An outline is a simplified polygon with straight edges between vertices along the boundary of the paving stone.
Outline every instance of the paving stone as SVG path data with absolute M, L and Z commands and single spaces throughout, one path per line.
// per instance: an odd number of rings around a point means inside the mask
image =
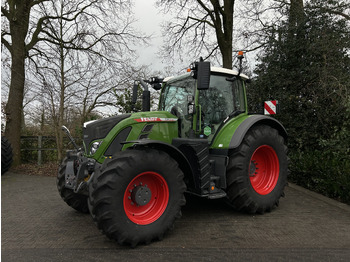
M 2 204 L 1 217 L 1 261 L 113 261 L 231 261 L 235 260 L 248 261 L 348 261 L 350 256 L 350 206 L 335 201 L 292 184 L 286 188 L 286 197 L 281 199 L 279 208 L 263 215 L 249 215 L 234 211 L 222 200 L 208 200 L 186 195 L 187 203 L 182 212 L 182 218 L 176 221 L 174 229 L 166 235 L 163 241 L 158 241 L 132 249 L 127 246 L 121 246 L 104 236 L 96 227 L 89 215 L 79 213 L 64 203 L 57 191 L 55 178 L 17 174 L 10 172 L 1 177 L 1 200 Z

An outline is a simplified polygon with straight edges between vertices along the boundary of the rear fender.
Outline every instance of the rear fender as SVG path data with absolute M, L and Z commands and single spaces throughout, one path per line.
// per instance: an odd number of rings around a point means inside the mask
M 281 123 L 277 120 L 271 117 L 263 115 L 245 115 L 243 114 L 239 116 L 230 120 L 220 129 L 218 134 L 215 136 L 210 149 L 234 149 L 238 147 L 241 143 L 248 130 L 254 126 L 264 124 L 276 129 L 285 140 L 287 139 L 287 133 L 285 129 Z
M 270 126 L 275 129 L 278 130 L 279 134 L 286 140 L 287 140 L 287 132 L 283 126 L 279 121 L 274 118 L 262 115 L 251 115 L 251 116 L 242 122 L 238 127 L 234 133 L 232 137 L 229 145 L 229 149 L 234 149 L 238 147 L 241 143 L 245 135 L 248 131 L 250 129 L 254 126 L 263 124 L 266 125 Z

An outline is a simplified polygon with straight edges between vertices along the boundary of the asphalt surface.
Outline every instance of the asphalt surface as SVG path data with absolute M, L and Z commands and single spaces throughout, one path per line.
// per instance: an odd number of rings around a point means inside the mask
M 127 246 L 121 246 L 109 239 L 99 232 L 89 215 L 79 213 L 64 203 L 57 191 L 55 178 L 15 174 L 10 172 L 1 177 L 1 261 L 46 261 L 214 261 L 350 261 L 350 206 L 338 202 L 291 184 L 285 189 L 286 197 L 281 199 L 279 207 L 270 213 L 259 215 L 242 214 L 233 210 L 221 200 L 208 200 L 186 195 L 187 203 L 183 210 L 183 216 L 175 224 L 175 228 L 165 236 L 164 241 L 157 241 L 147 245 L 140 245 L 133 249 Z

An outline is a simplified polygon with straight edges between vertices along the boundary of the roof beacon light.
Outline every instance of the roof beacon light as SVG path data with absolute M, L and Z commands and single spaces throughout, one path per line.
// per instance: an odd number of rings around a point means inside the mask
M 244 57 L 244 53 L 243 51 L 239 51 L 238 54 L 237 58 L 239 59 L 239 70 L 238 75 L 239 77 L 242 71 L 242 61 Z

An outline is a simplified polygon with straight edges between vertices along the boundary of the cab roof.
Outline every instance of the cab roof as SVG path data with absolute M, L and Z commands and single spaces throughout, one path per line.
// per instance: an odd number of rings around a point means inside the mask
M 233 76 L 237 76 L 238 75 L 238 71 L 237 70 L 233 70 L 224 68 L 216 67 L 211 67 L 211 72 L 214 73 L 224 74 Z M 163 81 L 163 82 L 167 82 L 181 79 L 186 77 L 190 75 L 190 73 L 187 73 L 182 75 L 176 76 L 166 77 Z M 240 76 L 242 78 L 245 80 L 247 80 L 250 78 L 246 75 L 241 73 Z

